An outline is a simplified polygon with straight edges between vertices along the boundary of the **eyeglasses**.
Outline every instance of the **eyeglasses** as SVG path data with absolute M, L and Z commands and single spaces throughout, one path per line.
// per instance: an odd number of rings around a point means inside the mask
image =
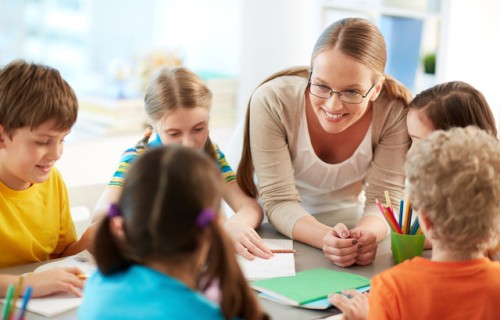
M 333 94 L 338 94 L 339 98 L 342 102 L 353 104 L 357 104 L 361 103 L 375 86 L 377 82 L 375 82 L 365 95 L 352 91 L 335 91 L 323 85 L 309 83 L 310 93 L 315 96 L 319 98 L 325 99 L 329 99 Z

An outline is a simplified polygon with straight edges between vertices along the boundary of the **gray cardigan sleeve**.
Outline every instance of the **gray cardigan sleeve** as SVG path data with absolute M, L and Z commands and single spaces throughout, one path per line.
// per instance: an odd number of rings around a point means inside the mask
M 293 124 L 288 113 L 291 112 L 291 118 L 298 119 L 297 113 L 303 112 L 303 99 L 304 92 L 300 93 L 296 86 L 277 91 L 273 85 L 278 79 L 260 86 L 253 94 L 250 105 L 250 140 L 253 162 L 258 181 L 259 191 L 265 211 L 270 221 L 278 231 L 291 238 L 294 225 L 301 217 L 309 215 L 300 204 L 300 197 L 295 185 L 290 149 L 289 144 L 293 134 L 290 129 Z
M 375 203 L 375 198 L 385 203 L 385 198 L 384 191 L 388 190 L 390 195 L 393 208 L 397 215 L 399 207 L 399 201 L 404 197 L 405 178 L 403 166 L 406 158 L 406 154 L 411 144 L 411 140 L 408 134 L 406 122 L 406 117 L 407 109 L 401 101 L 397 100 L 388 100 L 385 96 L 380 96 L 373 105 L 373 133 L 372 137 L 373 157 L 366 181 L 367 182 L 365 192 L 366 199 L 365 204 L 364 215 L 374 215 L 378 216 L 385 221 L 378 209 Z

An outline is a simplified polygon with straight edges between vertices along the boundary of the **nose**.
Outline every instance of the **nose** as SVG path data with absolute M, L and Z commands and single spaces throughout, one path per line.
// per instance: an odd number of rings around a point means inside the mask
M 195 140 L 193 136 L 189 134 L 187 134 L 183 137 L 182 141 L 182 145 L 187 147 L 191 148 L 195 147 Z
M 326 98 L 325 104 L 328 108 L 330 110 L 342 109 L 342 102 L 340 99 L 339 93 L 335 92 L 327 99 Z
M 47 156 L 50 160 L 58 160 L 61 158 L 63 151 L 63 143 L 61 142 L 62 143 L 57 143 L 51 146 L 51 147 Z

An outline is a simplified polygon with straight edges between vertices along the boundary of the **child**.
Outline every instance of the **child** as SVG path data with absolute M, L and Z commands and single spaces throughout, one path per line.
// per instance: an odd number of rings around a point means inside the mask
M 431 132 L 438 129 L 445 130 L 455 127 L 465 127 L 469 125 L 474 125 L 486 131 L 496 137 L 497 135 L 496 123 L 491 110 L 483 94 L 469 84 L 459 81 L 454 81 L 436 85 L 421 92 L 410 103 L 407 118 L 407 125 L 409 134 L 414 142 L 423 139 Z
M 436 85 L 423 91 L 414 98 L 410 103 L 407 119 L 408 132 L 414 143 L 422 139 L 435 130 L 447 130 L 454 127 L 465 127 L 469 125 L 474 125 L 496 137 L 497 133 L 496 123 L 491 110 L 487 102 L 482 93 L 470 85 L 460 81 L 453 81 Z M 425 248 L 431 248 L 430 242 L 426 240 Z M 492 257 L 495 251 L 491 249 L 490 253 Z
M 236 214 L 225 222 L 225 228 L 234 240 L 237 252 L 247 259 L 253 259 L 254 255 L 264 258 L 268 258 L 273 255 L 253 228 L 260 226 L 263 216 L 262 210 L 256 200 L 243 193 L 236 182 L 236 177 L 217 145 L 212 143 L 209 136 L 208 120 L 212 99 L 212 94 L 201 78 L 186 68 L 164 68 L 158 71 L 149 83 L 145 98 L 145 110 L 157 135 L 148 143 L 152 131 L 148 130 L 144 139 L 136 147 L 126 150 L 121 159 L 119 167 L 96 205 L 94 220 L 102 216 L 106 211 L 110 203 L 116 202 L 122 191 L 123 179 L 131 163 L 144 151 L 146 147 L 173 144 L 179 144 L 196 149 L 201 150 L 210 156 L 217 164 L 225 182 L 223 197 Z
M 109 212 L 98 228 L 95 240 L 95 256 L 99 271 L 88 282 L 85 288 L 84 300 L 79 312 L 79 319 L 194 319 L 198 318 L 209 319 L 237 318 L 246 319 L 261 319 L 265 318 L 238 265 L 230 245 L 218 222 L 218 214 L 223 188 L 218 170 L 207 156 L 186 147 L 173 145 L 148 150 L 134 162 L 127 174 L 120 199 L 116 205 L 111 205 Z M 206 299 L 200 292 L 206 289 L 216 278 L 219 282 L 222 296 L 221 308 Z
M 14 61 L 0 69 L 0 241 L 1 247 L 0 268 L 8 267 L 76 254 L 86 248 L 89 235 L 86 232 L 78 242 L 70 212 L 66 187 L 58 170 L 53 166 L 62 155 L 64 139 L 77 119 L 78 102 L 72 89 L 61 77 L 58 71 L 50 67 L 21 61 Z M 79 295 L 83 284 L 77 276 L 81 271 L 76 268 L 60 269 L 25 276 L 24 285 L 33 287 L 32 293 L 34 297 L 64 291 Z M 6 286 L 19 280 L 17 276 L 1 275 L 0 280 L 0 295 L 4 295 Z
M 405 169 L 410 185 L 410 194 L 413 199 L 422 231 L 433 244 L 432 258 L 429 260 L 419 257 L 404 262 L 374 277 L 369 297 L 352 290 L 345 292 L 353 298 L 349 299 L 342 295 L 334 295 L 329 298 L 350 319 L 363 319 L 367 317 L 373 319 L 496 319 L 500 313 L 500 263 L 490 260 L 484 256 L 485 249 L 497 240 L 500 233 L 500 179 L 500 144 L 492 135 L 473 126 L 463 128 L 455 128 L 448 131 L 436 131 L 412 147 L 408 154 Z

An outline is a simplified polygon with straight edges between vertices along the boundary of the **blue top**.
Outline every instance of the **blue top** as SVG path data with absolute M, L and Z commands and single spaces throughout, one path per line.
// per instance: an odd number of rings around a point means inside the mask
M 177 319 L 224 319 L 219 306 L 208 300 L 200 293 L 188 287 L 178 280 L 160 272 L 141 265 L 133 265 L 128 270 L 104 277 L 100 272 L 96 272 L 87 282 L 84 289 L 84 299 L 78 311 L 78 319 L 98 319 L 102 320 L 111 319 Z

